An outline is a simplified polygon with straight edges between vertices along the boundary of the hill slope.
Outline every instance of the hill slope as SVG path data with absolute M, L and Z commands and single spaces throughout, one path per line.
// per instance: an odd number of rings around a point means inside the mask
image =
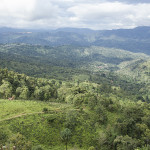
M 64 133 L 66 129 L 71 132 L 70 136 L 67 142 L 69 149 L 73 149 L 84 150 L 95 148 L 100 149 L 110 149 L 114 150 L 122 148 L 131 150 L 137 148 L 142 150 L 148 148 L 145 144 L 150 144 L 144 139 L 149 139 L 150 126 L 149 125 L 149 104 L 143 103 L 136 103 L 129 101 L 124 102 L 113 99 L 108 99 L 103 96 L 103 97 L 90 101 L 91 97 L 89 100 L 89 103 L 78 97 L 78 104 L 80 101 L 80 105 L 74 104 L 74 106 L 67 104 L 43 102 L 29 101 L 25 101 L 13 100 L 15 101 L 1 100 L 0 98 L 0 107 L 3 109 L 0 109 L 0 143 L 6 147 L 10 147 L 11 148 L 15 145 L 18 150 L 28 149 L 28 150 L 40 148 L 42 150 L 63 150 L 65 147 L 65 143 L 62 139 L 62 133 Z M 11 109 L 13 105 L 15 108 Z M 41 113 L 42 110 L 45 113 Z
M 75 72 L 81 71 L 81 69 L 89 71 L 113 70 L 117 70 L 120 69 L 120 64 L 125 64 L 125 62 L 130 63 L 137 60 L 145 60 L 150 59 L 150 57 L 147 55 L 140 53 L 134 53 L 123 50 L 111 48 L 98 47 L 94 46 L 89 47 L 67 46 L 53 47 L 32 45 L 22 44 L 7 44 L 3 45 L 0 45 L 0 53 L 1 53 L 0 57 L 1 67 L 6 67 L 12 70 L 30 75 L 41 76 L 42 78 L 42 74 L 45 74 L 45 76 L 49 75 L 50 76 L 55 74 L 52 74 L 56 72 L 54 71 L 59 71 L 54 75 L 64 72 L 63 69 L 64 70 L 69 73 L 70 71 Z
M 149 40 L 150 34 L 150 27 L 136 27 L 138 28 L 130 29 L 106 30 L 99 31 L 87 29 L 65 28 L 54 30 L 36 30 L 16 29 L 4 28 L 0 28 L 0 43 L 22 43 L 43 45 L 56 46 L 68 45 L 83 46 L 89 46 L 93 45 L 97 46 L 114 48 L 127 50 L 133 52 L 141 52 L 150 55 L 150 38 Z

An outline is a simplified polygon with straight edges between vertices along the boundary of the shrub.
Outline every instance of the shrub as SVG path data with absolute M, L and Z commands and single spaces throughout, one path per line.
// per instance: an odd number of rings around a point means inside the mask
M 43 112 L 46 113 L 48 112 L 48 108 L 43 108 Z
M 91 148 L 90 146 L 88 150 L 95 150 L 95 149 L 92 145 Z

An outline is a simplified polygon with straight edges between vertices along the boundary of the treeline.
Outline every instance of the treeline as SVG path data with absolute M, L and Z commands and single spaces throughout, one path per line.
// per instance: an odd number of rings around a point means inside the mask
M 124 99 L 128 99 L 132 98 L 132 100 L 136 101 L 140 100 L 144 102 L 149 102 L 150 100 L 149 96 L 142 96 L 140 92 L 136 93 L 142 88 L 142 84 L 134 84 L 121 80 L 113 75 L 94 74 L 93 76 L 89 74 L 85 75 L 82 75 L 82 74 L 78 77 L 69 81 L 65 81 L 52 79 L 38 78 L 31 77 L 24 74 L 22 74 L 16 73 L 12 71 L 8 71 L 8 69 L 0 69 L 0 98 L 2 98 L 6 99 L 10 97 L 14 97 L 16 99 L 22 99 L 27 100 L 25 99 L 35 100 L 33 99 L 45 101 L 50 100 L 61 101 L 72 103 L 76 101 L 81 98 L 93 96 L 96 97 L 100 94 L 101 95 L 110 95 L 111 98 L 111 94 L 115 95 L 115 97 L 119 97 Z M 84 80 L 87 79 L 87 81 Z M 96 82 L 98 83 L 93 83 Z
M 22 74 L 16 73 L 12 71 L 8 71 L 8 69 L 0 69 L 0 98 L 2 98 L 6 99 L 10 97 L 15 97 L 15 99 L 21 99 L 28 100 L 26 99 L 33 100 L 40 100 L 45 101 L 55 99 L 55 101 L 58 101 L 70 103 L 77 103 L 78 99 L 86 97 L 87 98 L 93 97 L 97 97 L 99 92 L 104 93 L 109 93 L 117 91 L 112 89 L 110 85 L 106 84 L 100 84 L 90 83 L 89 81 L 83 82 L 78 81 L 80 80 L 66 82 L 68 81 L 61 81 L 53 79 L 49 80 L 49 79 L 42 78 L 38 78 L 30 77 L 24 74 Z
M 10 97 L 14 97 L 17 99 L 29 99 L 44 100 L 48 100 L 51 98 L 57 98 L 57 88 L 60 86 L 61 82 L 54 80 L 49 80 L 41 78 L 35 78 L 27 76 L 23 74 L 16 73 L 12 71 L 8 71 L 7 69 L 0 69 L 0 98 L 2 98 L 6 99 Z

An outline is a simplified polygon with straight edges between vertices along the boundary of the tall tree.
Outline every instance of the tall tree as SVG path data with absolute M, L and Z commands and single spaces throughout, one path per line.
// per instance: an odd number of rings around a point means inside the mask
M 66 146 L 66 150 L 67 150 L 67 146 L 69 141 L 71 137 L 71 130 L 67 128 L 65 128 L 61 133 L 61 138 L 63 142 L 64 142 Z

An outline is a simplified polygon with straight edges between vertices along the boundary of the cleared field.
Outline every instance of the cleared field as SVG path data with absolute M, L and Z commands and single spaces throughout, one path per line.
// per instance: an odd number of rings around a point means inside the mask
M 65 109 L 69 107 L 71 105 L 59 103 L 46 102 L 36 101 L 14 100 L 12 101 L 8 100 L 0 99 L 0 121 L 11 118 L 18 116 L 18 117 L 22 115 L 22 116 L 27 114 L 31 115 L 30 114 L 42 113 L 43 109 L 43 108 L 47 108 L 49 110 L 53 111 L 57 111 Z
M 62 124 L 58 121 L 60 117 L 59 116 L 65 112 L 67 110 L 72 109 L 71 105 L 65 104 L 47 102 L 35 101 L 31 101 L 25 100 L 27 101 L 17 100 L 10 101 L 8 100 L 0 99 L 0 133 L 7 135 L 7 142 L 1 142 L 3 141 L 1 135 L 0 136 L 0 145 L 6 145 L 8 146 L 11 140 L 11 139 L 15 137 L 15 135 L 21 134 L 21 136 L 24 136 L 26 140 L 30 143 L 32 142 L 32 146 L 37 145 L 43 145 L 41 146 L 45 149 L 44 150 L 54 149 L 58 150 L 63 150 L 65 145 L 61 142 L 60 137 L 60 132 L 63 128 L 63 124 Z M 48 110 L 48 114 L 43 112 L 44 108 Z

